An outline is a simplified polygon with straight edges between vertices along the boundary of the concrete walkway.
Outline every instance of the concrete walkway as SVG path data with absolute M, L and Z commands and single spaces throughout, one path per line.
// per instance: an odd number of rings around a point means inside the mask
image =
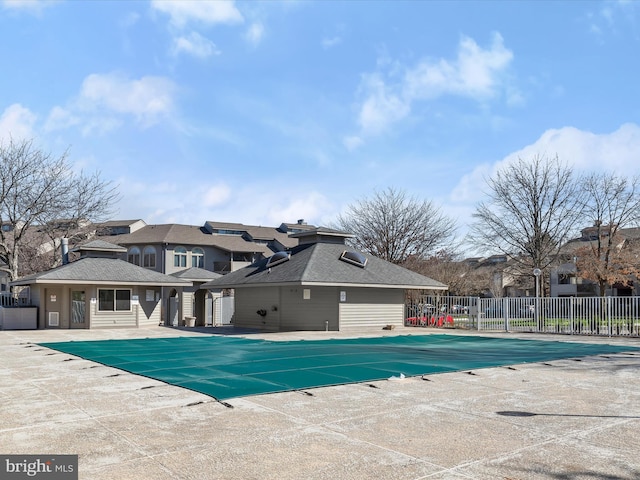
M 228 400 L 226 406 L 206 396 L 40 347 L 37 342 L 211 334 L 188 329 L 156 327 L 133 330 L 84 331 L 0 331 L 0 454 L 79 454 L 79 478 L 88 480 L 149 479 L 157 480 L 192 479 L 480 479 L 637 480 L 640 476 L 640 354 L 620 354 L 434 375 L 427 377 L 320 388 L 302 392 L 281 393 Z M 246 336 L 278 340 L 439 333 L 443 330 L 397 329 L 393 331 L 341 332 L 300 332 Z M 638 339 L 528 335 L 524 338 L 607 343 L 640 346 Z

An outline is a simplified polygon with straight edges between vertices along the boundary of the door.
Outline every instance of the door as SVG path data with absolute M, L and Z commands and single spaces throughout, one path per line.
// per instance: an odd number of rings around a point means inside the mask
M 71 291 L 71 319 L 70 328 L 87 328 L 86 317 L 86 302 L 85 291 Z
M 61 326 L 66 327 L 62 318 L 61 319 L 62 309 L 62 290 L 58 288 L 47 288 L 45 292 L 45 328 L 60 328 Z
M 176 296 L 171 296 L 168 300 L 168 326 L 179 326 L 179 320 L 178 316 L 179 312 L 178 297 Z

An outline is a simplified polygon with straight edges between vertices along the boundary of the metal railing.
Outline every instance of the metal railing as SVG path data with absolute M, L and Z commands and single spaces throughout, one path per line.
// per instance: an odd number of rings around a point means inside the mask
M 409 298 L 406 307 L 406 326 L 426 326 L 473 329 L 480 331 L 502 331 L 616 336 L 640 336 L 640 297 L 552 297 L 538 298 L 532 297 L 502 298 L 450 297 L 425 297 Z

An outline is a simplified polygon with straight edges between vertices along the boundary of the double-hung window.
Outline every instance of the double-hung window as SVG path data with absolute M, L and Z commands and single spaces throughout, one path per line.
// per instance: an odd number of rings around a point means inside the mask
M 127 261 L 135 265 L 140 265 L 140 249 L 137 247 L 131 247 L 128 252 L 127 257 Z
M 143 267 L 148 268 L 156 268 L 156 251 L 155 247 L 151 246 L 146 246 L 143 251 Z
M 192 267 L 203 268 L 204 268 L 204 250 L 196 247 L 192 249 L 191 256 L 192 262 Z
M 187 252 L 185 247 L 179 246 L 174 248 L 174 266 L 177 267 L 182 267 L 186 268 L 187 264 Z

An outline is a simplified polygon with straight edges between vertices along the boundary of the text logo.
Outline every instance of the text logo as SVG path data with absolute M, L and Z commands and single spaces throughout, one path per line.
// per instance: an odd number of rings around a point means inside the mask
M 78 480 L 78 455 L 0 455 L 0 478 L 4 480 L 32 479 L 61 480 Z

